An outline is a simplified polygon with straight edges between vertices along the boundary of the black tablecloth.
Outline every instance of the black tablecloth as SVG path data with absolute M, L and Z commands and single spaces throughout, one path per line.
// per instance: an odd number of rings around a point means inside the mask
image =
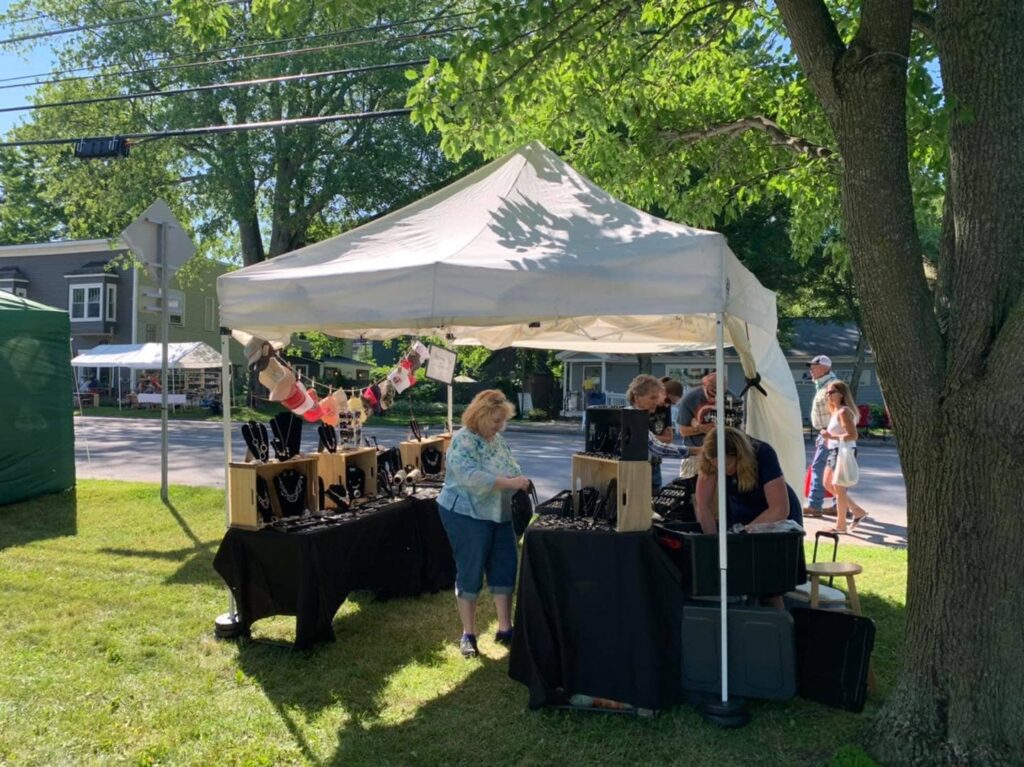
M 366 515 L 315 530 L 280 531 L 269 527 L 256 532 L 229 528 L 214 559 L 214 567 L 233 592 L 243 632 L 247 633 L 255 620 L 273 615 L 296 615 L 295 648 L 307 648 L 317 641 L 335 639 L 332 625 L 335 613 L 351 591 L 359 589 L 375 590 L 379 597 L 409 596 L 449 588 L 454 584 L 454 560 L 433 499 L 407 498 Z
M 566 703 L 569 696 L 579 693 L 629 703 L 642 708 L 664 709 L 681 701 L 681 638 L 682 602 L 678 573 L 659 547 L 650 531 L 639 533 L 553 529 L 529 527 L 524 539 L 509 676 L 530 688 L 530 708 Z

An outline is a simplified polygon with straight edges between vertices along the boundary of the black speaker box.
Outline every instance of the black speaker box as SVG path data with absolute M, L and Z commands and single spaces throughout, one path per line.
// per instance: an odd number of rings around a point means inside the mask
M 586 452 L 604 454 L 619 460 L 648 460 L 648 413 L 642 410 L 611 407 L 591 407 L 586 409 Z

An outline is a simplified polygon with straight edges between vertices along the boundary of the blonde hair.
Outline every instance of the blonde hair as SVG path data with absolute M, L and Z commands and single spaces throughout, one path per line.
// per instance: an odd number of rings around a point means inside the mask
M 725 426 L 725 451 L 727 457 L 735 457 L 737 485 L 740 492 L 748 492 L 754 489 L 757 483 L 758 476 L 756 455 L 752 443 L 745 433 L 735 427 Z M 717 426 L 706 433 L 698 466 L 698 473 L 710 476 L 716 475 L 716 467 L 710 462 L 717 458 Z
M 477 394 L 461 416 L 461 423 L 475 433 L 479 433 L 479 425 L 483 419 L 491 416 L 497 411 L 502 411 L 507 420 L 516 414 L 515 408 L 507 399 L 502 391 L 495 389 L 487 389 Z
M 657 378 L 651 375 L 646 374 L 642 374 L 635 377 L 629 385 L 626 394 L 627 401 L 634 406 L 636 398 L 648 396 L 658 390 L 664 392 L 665 388 L 663 383 Z
M 828 389 L 838 389 L 842 396 L 843 402 L 842 406 L 850 408 L 854 414 L 858 414 L 857 406 L 853 399 L 852 392 L 848 384 L 844 381 L 838 379 L 830 382 L 826 385 L 826 396 Z

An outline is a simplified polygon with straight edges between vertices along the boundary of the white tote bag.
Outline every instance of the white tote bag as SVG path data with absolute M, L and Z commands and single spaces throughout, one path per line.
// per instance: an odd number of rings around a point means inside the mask
M 853 448 L 845 439 L 841 439 L 839 443 L 838 454 L 835 468 L 833 474 L 833 481 L 836 486 L 849 487 L 855 486 L 859 480 L 859 469 Z

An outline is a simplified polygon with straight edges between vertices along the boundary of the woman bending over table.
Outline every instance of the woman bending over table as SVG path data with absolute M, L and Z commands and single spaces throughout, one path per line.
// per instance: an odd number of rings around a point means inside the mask
M 752 439 L 735 427 L 725 426 L 725 458 L 727 527 L 731 529 L 737 522 L 748 528 L 751 524 L 773 522 L 791 519 L 802 525 L 802 517 L 799 499 L 789 491 L 775 450 L 766 442 Z M 717 473 L 719 466 L 716 427 L 706 433 L 699 462 L 695 499 L 696 514 L 704 533 L 717 533 Z
M 466 659 L 478 655 L 475 611 L 485 572 L 488 588 L 494 598 L 498 621 L 495 642 L 510 647 L 512 639 L 512 602 L 517 566 L 517 547 L 511 519 L 511 496 L 515 490 L 528 490 L 530 482 L 523 474 L 501 433 L 515 409 L 500 390 L 485 390 L 478 394 L 464 412 L 461 419 L 463 426 L 453 437 L 446 456 L 446 474 L 443 488 L 437 500 L 440 517 L 452 547 L 456 565 L 456 600 L 463 631 L 460 641 L 460 652 Z

